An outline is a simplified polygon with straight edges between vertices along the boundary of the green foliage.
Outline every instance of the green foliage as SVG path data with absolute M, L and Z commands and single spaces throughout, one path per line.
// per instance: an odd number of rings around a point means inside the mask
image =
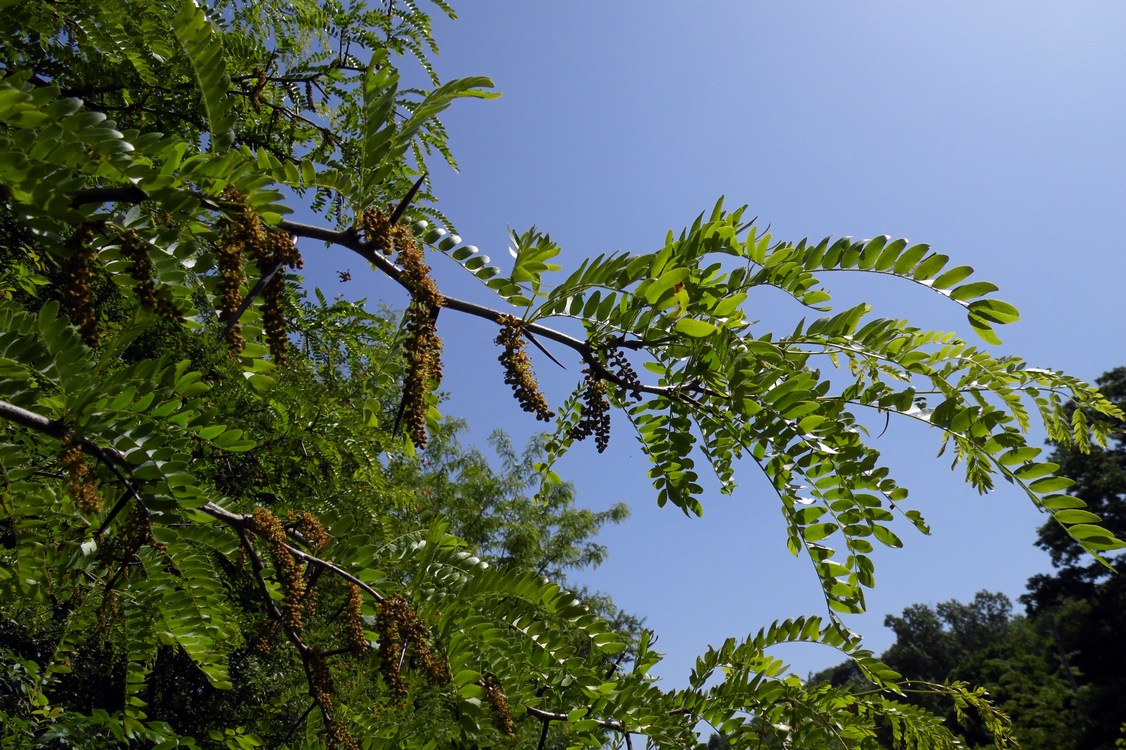
M 1122 581 L 1096 561 L 1087 561 L 1074 551 L 1064 528 L 1050 522 L 1041 527 L 1037 544 L 1051 553 L 1056 572 L 1032 577 L 1023 600 L 1028 606 L 1027 616 L 1013 616 L 1006 596 L 981 592 L 968 605 L 953 600 L 931 607 L 916 604 L 885 620 L 896 636 L 896 642 L 881 656 L 884 662 L 913 681 L 940 683 L 963 681 L 982 686 L 1013 723 L 1013 733 L 1024 748 L 1058 750 L 1077 748 L 1112 748 L 1118 740 L 1126 686 L 1122 677 L 1126 668 L 1119 643 L 1126 603 Z M 1074 447 L 1058 446 L 1050 458 L 1075 482 L 1075 493 L 1106 520 L 1107 528 L 1121 530 L 1124 490 L 1122 432 L 1115 431 L 1107 447 L 1085 453 Z M 856 691 L 869 690 L 870 682 L 849 662 L 814 677 Z M 1119 367 L 1098 379 L 1106 394 L 1121 406 L 1126 400 L 1123 382 L 1126 371 Z M 932 694 L 908 695 L 914 703 L 954 721 L 957 707 Z M 962 730 L 969 745 L 991 745 L 988 729 L 973 721 Z
M 1061 446 L 1101 444 L 1118 409 L 1086 383 L 900 320 L 871 317 L 867 304 L 837 312 L 821 278 L 842 271 L 893 276 L 953 300 L 986 344 L 1018 313 L 944 255 L 895 239 L 778 242 L 720 203 L 651 253 L 598 255 L 557 281 L 559 247 L 537 230 L 511 236 L 515 263 L 508 274 L 445 229 L 424 180 L 433 153 L 453 163 L 438 116 L 457 99 L 493 97 L 480 76 L 440 83 L 433 75 L 429 16 L 415 4 L 139 0 L 97 4 L 7 0 L 0 38 L 0 196 L 5 267 L 0 296 L 0 605 L 5 612 L 3 709 L 9 745 L 411 747 L 539 742 L 591 748 L 639 734 L 656 747 L 693 746 L 697 722 L 708 721 L 735 746 L 955 747 L 955 737 L 938 718 L 903 701 L 904 683 L 846 632 L 838 613 L 859 612 L 874 581 L 873 542 L 899 548 L 901 527 L 927 528 L 865 434 L 861 414 L 893 415 L 929 425 L 982 493 L 999 477 L 1022 487 L 1083 549 L 1096 556 L 1124 546 L 1024 439 L 1035 417 Z M 623 410 L 648 458 L 657 501 L 696 515 L 703 510 L 698 464 L 705 463 L 731 493 L 739 464 L 753 464 L 777 494 L 792 552 L 810 557 L 830 615 L 783 622 L 705 653 L 688 688 L 662 691 L 649 674 L 658 659 L 651 636 L 594 599 L 596 612 L 554 578 L 603 556 L 591 535 L 625 511 L 583 512 L 550 467 L 563 451 L 590 434 L 605 448 L 612 409 Z M 412 398 L 411 425 L 437 432 L 438 344 L 423 334 L 442 307 L 490 326 L 519 319 L 519 334 L 542 347 L 566 348 L 584 363 L 584 379 L 561 409 L 554 434 L 522 456 L 500 439 L 501 472 L 441 438 L 421 459 L 397 429 Z M 352 301 L 300 301 L 295 267 L 293 237 L 348 248 L 412 296 L 404 328 Z M 775 644 L 809 641 L 846 653 L 878 690 L 864 694 L 804 683 L 767 653 Z M 453 298 L 429 279 L 418 240 L 451 258 L 495 293 L 495 308 Z M 746 314 L 764 288 L 785 292 L 810 314 L 784 336 L 759 330 Z M 957 683 L 925 686 L 975 715 L 1000 747 L 1010 740 L 1007 722 L 979 692 Z M 431 78 L 431 90 L 400 89 L 398 62 L 409 54 Z M 333 221 L 323 227 L 286 219 L 299 204 Z M 551 327 L 561 319 L 581 322 L 581 338 Z M 92 701 L 94 676 L 107 687 Z

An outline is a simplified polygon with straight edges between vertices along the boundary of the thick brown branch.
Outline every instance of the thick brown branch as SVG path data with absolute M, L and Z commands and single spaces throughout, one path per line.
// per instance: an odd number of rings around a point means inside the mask
M 525 332 L 559 343 L 577 352 L 597 377 L 630 391 L 665 397 L 679 401 L 688 401 L 686 392 L 722 398 L 722 394 L 716 392 L 697 383 L 686 387 L 658 386 L 628 383 L 604 366 L 599 359 L 593 346 L 588 342 L 536 323 L 523 324 Z M 336 230 L 283 219 L 278 225 L 279 229 L 301 237 L 316 239 L 352 250 L 404 288 L 409 289 L 408 282 L 401 269 L 351 229 Z M 149 198 L 143 191 L 134 187 L 94 188 L 77 191 L 72 198 L 72 205 L 108 202 L 141 202 Z M 507 313 L 464 300 L 442 296 L 442 306 L 466 314 L 499 323 Z

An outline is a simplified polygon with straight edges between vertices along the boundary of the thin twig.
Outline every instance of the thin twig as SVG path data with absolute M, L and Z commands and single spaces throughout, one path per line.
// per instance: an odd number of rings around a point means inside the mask
M 389 224 L 393 226 L 398 223 L 403 214 L 413 200 L 418 191 L 428 176 L 428 173 L 424 172 L 412 186 L 406 195 L 400 202 L 391 215 L 389 219 Z
M 567 369 L 549 350 L 545 348 L 531 332 L 526 330 L 522 330 L 523 335 L 535 346 L 543 353 L 554 363 L 563 369 Z
M 294 723 L 280 743 L 283 747 L 291 738 L 300 726 L 305 722 L 309 715 L 318 705 L 318 701 L 314 700 L 310 705 Z
M 257 297 L 282 268 L 281 262 L 273 261 L 268 267 L 244 299 L 237 311 L 224 322 L 223 336 L 225 337 L 246 312 Z

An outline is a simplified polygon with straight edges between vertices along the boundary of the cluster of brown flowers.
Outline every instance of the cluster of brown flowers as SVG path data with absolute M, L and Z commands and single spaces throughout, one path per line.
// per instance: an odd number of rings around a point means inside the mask
M 426 422 L 428 395 L 440 384 L 442 376 L 441 352 L 443 344 L 437 333 L 436 320 L 438 312 L 444 301 L 429 273 L 430 269 L 425 263 L 422 250 L 409 234 L 400 245 L 399 259 L 412 299 L 408 309 L 406 322 L 407 340 L 405 346 L 407 361 L 407 372 L 404 384 L 403 413 L 412 442 L 419 448 L 424 448 L 428 441 Z
M 217 262 L 222 315 L 225 320 L 233 320 L 237 314 L 242 301 L 241 287 L 245 279 L 244 272 L 245 259 L 251 248 L 264 242 L 264 231 L 258 217 L 246 202 L 246 196 L 228 186 L 221 195 L 223 200 L 240 204 L 240 209 L 236 218 L 224 217 L 217 223 L 221 233 L 218 251 Z M 227 340 L 236 351 L 243 351 L 243 342 L 240 324 L 236 321 L 227 329 Z
M 98 253 L 91 243 L 94 233 L 93 228 L 88 225 L 82 225 L 70 239 L 71 253 L 66 269 L 66 299 L 68 311 L 84 340 L 89 346 L 94 347 L 98 342 L 97 316 L 91 286 Z
M 94 482 L 90 476 L 90 469 L 86 462 L 80 443 L 71 433 L 63 437 L 59 459 L 67 475 L 67 488 L 77 508 L 84 513 L 96 513 L 102 510 L 103 502 Z
M 357 223 L 364 236 L 364 240 L 368 245 L 381 251 L 384 255 L 389 257 L 394 254 L 395 249 L 405 242 L 413 242 L 413 235 L 409 227 L 399 224 L 391 224 L 389 214 L 377 209 L 368 209 L 361 214 Z
M 380 671 L 390 691 L 399 698 L 405 697 L 407 690 L 401 674 L 401 665 L 406 652 L 410 652 L 409 665 L 422 671 L 432 685 L 446 685 L 450 680 L 448 665 L 433 650 L 425 624 L 407 600 L 398 594 L 385 599 L 379 604 L 376 627 L 379 635 L 380 657 Z
M 157 289 L 155 281 L 155 268 L 148 251 L 146 243 L 132 230 L 126 230 L 121 236 L 121 250 L 124 257 L 130 261 L 129 273 L 134 281 L 134 291 L 141 304 L 155 311 L 167 320 L 179 320 L 180 312 L 170 297 Z
M 389 256 L 398 251 L 398 262 L 403 272 L 403 279 L 412 297 L 406 320 L 407 339 L 405 346 L 407 366 L 401 410 L 408 434 L 417 448 L 424 448 L 428 441 L 426 427 L 427 397 L 440 383 L 442 375 L 441 355 L 442 343 L 437 334 L 436 321 L 437 314 L 444 301 L 436 285 L 430 277 L 423 253 L 408 226 L 390 222 L 390 215 L 376 209 L 369 209 L 360 216 L 357 225 L 368 245 Z
M 264 325 L 272 356 L 278 364 L 284 363 L 287 343 L 286 323 L 282 306 L 285 286 L 284 267 L 300 269 L 303 263 L 293 238 L 282 232 L 267 230 L 258 215 L 247 202 L 245 195 L 232 188 L 227 188 L 222 195 L 223 199 L 238 206 L 238 211 L 221 219 L 218 226 L 222 232 L 217 263 L 220 275 L 221 311 L 226 320 L 234 320 L 242 303 L 241 286 L 245 280 L 244 267 L 247 256 L 255 260 L 261 273 L 266 274 L 277 269 L 263 290 L 262 312 Z M 242 351 L 243 343 L 240 325 L 235 320 L 228 328 L 228 342 L 238 351 Z
M 493 675 L 485 675 L 483 682 L 486 693 L 486 700 L 494 709 L 499 727 L 504 734 L 510 738 L 515 737 L 514 721 L 507 697 L 501 686 Z
M 287 548 L 285 531 L 279 519 L 269 511 L 263 508 L 256 508 L 252 516 L 254 531 L 270 544 L 270 552 L 284 596 L 283 616 L 285 625 L 295 631 L 301 630 L 303 623 L 302 617 L 305 606 L 306 583 L 300 566 Z
M 262 314 L 267 339 L 273 359 L 279 365 L 285 364 L 288 341 L 287 325 L 282 305 L 285 287 L 285 274 L 283 268 L 299 269 L 303 268 L 303 262 L 292 237 L 287 234 L 276 231 L 267 231 L 265 245 L 255 248 L 255 257 L 262 272 L 267 274 L 273 267 L 277 269 L 263 290 Z
M 295 530 L 313 549 L 318 550 L 322 549 L 327 545 L 331 538 L 318 518 L 310 512 L 306 511 L 295 514 L 291 511 L 289 515 L 289 520 Z
M 269 656 L 273 650 L 273 638 L 276 631 L 276 623 L 269 619 L 264 619 L 258 623 L 251 641 L 253 649 L 259 654 L 263 656 Z
M 359 586 L 349 581 L 348 586 L 348 597 L 345 608 L 345 620 L 348 637 L 353 655 L 358 657 L 363 655 L 370 647 L 364 631 L 364 625 L 362 617 L 362 595 Z
M 359 745 L 343 723 L 333 715 L 334 706 L 332 697 L 334 689 L 330 668 L 326 656 L 318 649 L 311 649 L 307 657 L 310 691 L 322 714 L 329 748 L 344 748 L 348 750 L 359 750 Z
M 570 437 L 575 440 L 583 440 L 591 435 L 595 436 L 596 448 L 599 453 L 604 452 L 608 445 L 610 430 L 609 404 L 606 394 L 606 385 L 594 372 L 591 367 L 586 367 L 584 371 L 585 378 L 584 382 L 583 403 L 580 419 L 570 431 Z
M 504 348 L 498 359 L 505 369 L 505 383 L 513 389 L 514 394 L 524 411 L 535 414 L 537 420 L 550 421 L 554 416 L 538 386 L 530 361 L 524 349 L 525 343 L 521 333 L 521 323 L 515 316 L 503 315 L 497 320 L 502 326 L 494 342 Z

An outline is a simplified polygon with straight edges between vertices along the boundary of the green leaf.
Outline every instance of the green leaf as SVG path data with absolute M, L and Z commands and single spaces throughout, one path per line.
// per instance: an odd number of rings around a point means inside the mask
M 234 118 L 231 97 L 228 90 L 231 82 L 227 76 L 221 33 L 209 21 L 202 7 L 192 0 L 178 0 L 176 13 L 172 20 L 172 29 L 192 65 L 200 90 L 207 119 L 212 153 L 220 153 L 230 148 L 234 140 Z
M 1030 488 L 1035 492 L 1044 494 L 1057 492 L 1071 487 L 1076 483 L 1072 480 L 1065 477 L 1047 477 L 1049 478 L 1040 479 L 1031 483 Z
M 950 293 L 950 297 L 955 300 L 962 301 L 979 297 L 989 293 L 997 291 L 998 287 L 993 283 L 981 281 L 983 282 L 975 282 L 954 288 Z
M 953 286 L 969 276 L 973 273 L 973 268 L 969 266 L 958 266 L 943 273 L 934 280 L 932 287 L 936 289 L 946 289 Z
M 1012 305 L 996 299 L 982 299 L 970 303 L 969 308 L 970 313 L 989 322 L 999 324 L 1009 324 L 1019 320 L 1019 311 Z
M 644 295 L 647 302 L 652 305 L 656 305 L 661 298 L 678 284 L 682 283 L 689 278 L 691 271 L 687 268 L 675 268 L 667 271 L 647 286 L 644 291 Z
M 1061 523 L 1070 525 L 1077 524 L 1097 524 L 1100 520 L 1099 516 L 1091 512 L 1079 509 L 1062 509 L 1053 513 L 1053 518 Z
M 691 318 L 681 318 L 674 324 L 674 330 L 687 336 L 694 338 L 700 338 L 709 336 L 717 330 L 716 326 L 709 322 Z
M 949 260 L 948 256 L 936 253 L 931 255 L 914 269 L 913 276 L 915 280 L 923 280 L 931 278 L 942 269 Z
M 1060 468 L 1058 464 L 1047 462 L 1027 464 L 1016 470 L 1014 474 L 1017 478 L 1026 481 L 1033 480 L 1053 474 Z

